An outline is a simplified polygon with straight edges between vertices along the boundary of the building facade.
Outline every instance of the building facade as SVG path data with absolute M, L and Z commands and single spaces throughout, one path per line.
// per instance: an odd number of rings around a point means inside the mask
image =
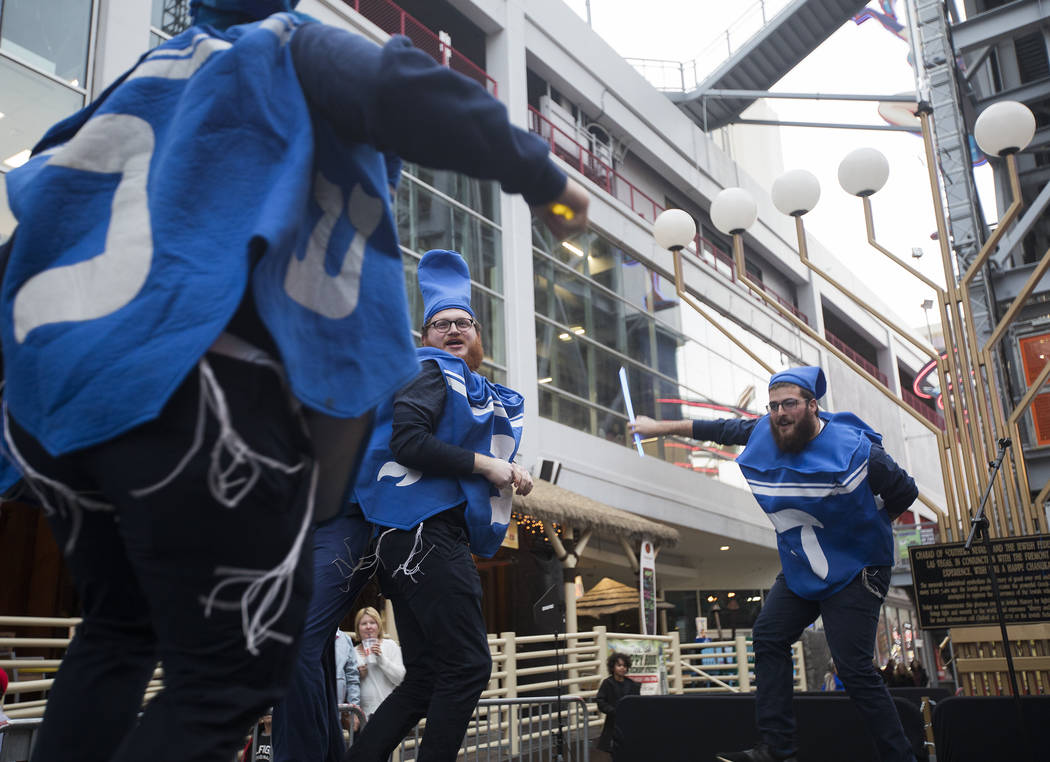
M 674 527 L 681 537 L 677 547 L 660 549 L 656 562 L 657 586 L 668 605 L 663 626 L 692 641 L 700 617 L 725 631 L 749 628 L 779 568 L 774 533 L 733 464 L 734 449 L 687 441 L 647 442 L 641 459 L 626 435 L 627 418 L 617 372 L 625 367 L 636 413 L 659 417 L 756 417 L 765 409 L 768 373 L 677 297 L 671 255 L 652 240 L 652 221 L 663 208 L 685 208 L 697 221 L 700 235 L 685 256 L 684 288 L 756 354 L 774 368 L 820 363 L 829 375 L 828 409 L 853 411 L 884 434 L 887 449 L 914 475 L 924 495 L 936 503 L 943 497 L 935 440 L 905 407 L 935 420 L 936 408 L 907 392 L 925 361 L 866 312 L 811 274 L 799 260 L 792 221 L 775 210 L 765 189 L 722 148 L 726 137 L 706 134 L 599 38 L 560 0 L 405 0 L 404 9 L 387 0 L 302 0 L 298 10 L 380 41 L 400 31 L 444 63 L 475 79 L 506 104 L 512 120 L 546 139 L 560 164 L 592 193 L 590 229 L 571 240 L 558 240 L 533 224 L 528 206 L 489 183 L 406 164 L 396 199 L 413 323 L 419 326 L 422 309 L 414 279 L 415 263 L 427 248 L 459 249 L 470 264 L 490 376 L 523 392 L 529 401 L 521 459 L 525 464 L 558 463 L 558 485 L 604 504 Z M 18 165 L 47 126 L 83 105 L 136 61 L 143 50 L 180 31 L 188 23 L 186 0 L 38 0 L 3 4 L 0 19 L 0 172 Z M 530 632 L 531 602 L 562 576 L 548 540 L 523 516 L 516 545 L 481 563 L 490 631 Z M 740 284 L 727 239 L 710 224 L 709 205 L 721 188 L 748 187 L 759 201 L 759 220 L 746 237 L 747 274 L 779 302 L 875 375 L 904 403 L 899 406 L 872 392 L 867 383 Z M 576 566 L 579 588 L 589 588 L 605 576 L 636 585 L 637 573 L 615 529 L 596 530 Z M 10 613 L 54 613 L 71 602 L 68 596 L 43 594 L 4 602 Z M 891 625 L 886 623 L 886 651 L 903 650 L 911 625 L 904 597 Z M 0 520 L 24 533 L 44 534 L 35 516 L 6 509 Z M 6 574 L 41 575 L 30 550 L 6 562 Z M 811 240 L 812 259 L 837 262 L 836 251 Z M 905 522 L 933 522 L 935 513 L 917 503 Z M 0 204 L 0 236 L 7 237 L 15 224 L 5 204 Z M 882 302 L 864 283 L 848 283 L 870 305 Z M 767 160 L 778 161 L 775 131 L 770 131 Z M 638 627 L 628 614 L 610 626 Z M 34 584 L 43 591 L 57 578 L 57 572 Z

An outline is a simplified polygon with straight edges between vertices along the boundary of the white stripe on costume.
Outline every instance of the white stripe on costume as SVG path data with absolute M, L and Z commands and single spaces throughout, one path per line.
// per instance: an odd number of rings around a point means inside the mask
M 175 50 L 167 49 L 159 49 L 149 55 L 127 78 L 128 82 L 137 79 L 151 77 L 176 80 L 189 79 L 213 54 L 229 49 L 233 43 L 204 34 L 194 36 L 189 47 Z M 189 53 L 180 57 L 178 53 Z
M 868 475 L 868 465 L 866 461 L 841 484 L 833 482 L 829 483 L 816 483 L 766 482 L 747 480 L 754 495 L 780 497 L 822 498 L 837 494 L 850 494 L 863 484 Z

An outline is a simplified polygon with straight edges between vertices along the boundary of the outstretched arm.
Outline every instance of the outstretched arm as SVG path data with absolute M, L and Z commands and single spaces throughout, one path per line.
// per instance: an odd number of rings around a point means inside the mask
M 547 141 L 510 123 L 505 106 L 473 80 L 437 63 L 431 56 L 414 47 L 406 37 L 396 35 L 381 47 L 359 35 L 321 24 L 305 24 L 292 36 L 291 49 L 298 79 L 309 102 L 348 141 L 366 143 L 430 167 L 458 171 L 477 178 L 498 180 L 506 192 L 520 194 L 557 233 L 566 235 L 586 228 L 588 199 L 586 191 L 562 172 L 550 159 Z M 557 214 L 546 205 L 557 201 L 571 213 Z
M 722 419 L 706 421 L 691 419 L 659 421 L 646 416 L 638 416 L 635 423 L 629 426 L 632 433 L 637 433 L 644 437 L 659 436 L 678 436 L 687 437 L 700 441 L 709 441 L 727 445 L 746 444 L 759 419 Z
M 665 436 L 674 435 L 686 437 L 692 437 L 692 421 L 687 419 L 677 420 L 658 420 L 645 416 L 637 416 L 635 422 L 629 425 L 630 433 L 636 433 L 644 437 Z

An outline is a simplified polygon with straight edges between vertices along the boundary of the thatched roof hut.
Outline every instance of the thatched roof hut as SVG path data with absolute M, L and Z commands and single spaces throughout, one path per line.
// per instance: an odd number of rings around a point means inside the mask
M 626 537 L 634 544 L 640 543 L 642 539 L 650 539 L 659 547 L 671 547 L 678 543 L 679 534 L 676 529 L 623 510 L 602 503 L 538 478 L 531 493 L 527 496 L 514 495 L 513 509 L 533 516 L 543 521 L 571 527 L 578 530 L 594 529 L 606 531 Z
M 579 616 L 597 617 L 631 609 L 637 609 L 640 604 L 639 591 L 615 580 L 605 577 L 576 601 L 576 609 Z

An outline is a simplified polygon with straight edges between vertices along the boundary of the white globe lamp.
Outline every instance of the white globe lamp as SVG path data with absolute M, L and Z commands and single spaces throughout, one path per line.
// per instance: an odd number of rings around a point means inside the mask
M 886 183 L 889 173 L 889 163 L 885 156 L 878 150 L 868 147 L 862 147 L 851 152 L 840 162 L 838 170 L 838 177 L 840 185 L 846 192 L 859 197 L 867 197 L 879 191 Z
M 711 219 L 716 228 L 725 234 L 733 235 L 741 233 L 752 225 L 757 217 L 757 205 L 751 194 L 742 188 L 737 187 L 724 189 L 716 195 L 711 205 L 710 212 Z
M 692 217 L 685 211 L 678 209 L 669 209 L 660 213 L 654 222 L 653 233 L 659 247 L 675 251 L 685 247 L 696 237 L 696 226 Z
M 1018 101 L 1000 101 L 986 108 L 977 119 L 974 129 L 974 138 L 983 152 L 990 156 L 1003 156 L 1021 151 L 1028 145 L 1034 136 L 1036 125 L 1034 115 L 1028 107 Z
M 779 211 L 790 216 L 801 216 L 812 210 L 816 205 L 820 196 L 820 184 L 816 177 L 805 169 L 794 169 L 783 174 L 775 180 L 771 189 L 771 196 L 774 204 Z

